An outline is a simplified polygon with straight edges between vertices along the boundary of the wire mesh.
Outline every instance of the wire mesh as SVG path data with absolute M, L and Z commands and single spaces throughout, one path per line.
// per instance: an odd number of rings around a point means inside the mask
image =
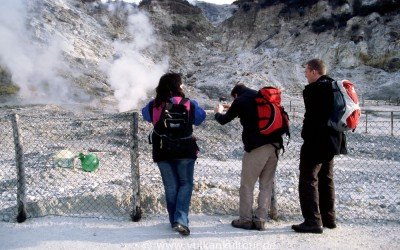
M 400 198 L 399 191 L 400 171 L 399 133 L 400 121 L 396 117 L 394 121 L 394 133 L 393 137 L 387 124 L 379 121 L 384 120 L 387 115 L 375 117 L 375 121 L 368 124 L 370 132 L 365 133 L 362 124 L 366 120 L 363 113 L 360 127 L 354 132 L 346 132 L 349 154 L 335 157 L 334 175 L 336 188 L 336 203 L 338 219 L 348 220 L 355 219 L 397 220 L 400 216 Z M 192 198 L 191 211 L 195 213 L 224 214 L 238 214 L 240 176 L 243 151 L 241 139 L 241 127 L 237 119 L 230 123 L 223 126 L 214 121 L 213 114 L 209 114 L 204 124 L 195 128 L 194 132 L 201 150 L 195 166 L 195 177 L 194 192 Z M 276 174 L 276 196 L 278 207 L 278 212 L 282 218 L 299 217 L 301 214 L 298 196 L 299 160 L 299 152 L 303 141 L 300 136 L 302 125 L 302 115 L 290 109 L 291 123 L 291 137 L 289 145 L 285 139 L 285 152 L 280 157 Z M 151 130 L 151 124 L 142 123 L 140 137 L 142 154 L 140 159 L 142 207 L 148 213 L 165 213 L 164 194 L 162 182 L 156 164 L 151 162 L 151 149 L 147 141 L 147 135 Z M 259 192 L 256 185 L 255 196 Z
M 15 154 L 12 128 L 11 121 L 8 116 L 0 117 L 0 126 L 1 130 L 0 135 L 0 143 L 1 147 L 0 154 L 0 220 L 4 221 L 8 221 L 14 219 L 17 215 L 17 171 L 15 159 Z
M 49 215 L 61 215 L 111 218 L 131 215 L 133 207 L 132 201 L 134 198 L 132 185 L 131 146 L 131 124 L 133 116 L 126 115 L 107 117 L 72 117 L 68 116 L 50 117 L 19 116 L 18 126 L 21 132 L 20 139 L 23 146 L 23 165 L 25 172 L 25 202 L 28 218 Z M 16 169 L 14 157 L 14 145 L 8 141 L 6 150 L 1 152 L 2 175 L 9 174 L 2 179 L 1 190 L 1 214 L 3 220 L 9 220 L 15 215 L 15 189 L 17 188 L 15 175 L 11 175 Z M 10 132 L 11 126 L 2 126 L 8 139 Z M 9 217 L 4 211 L 10 210 L 14 211 Z M 98 158 L 99 164 L 89 161 Z M 82 158 L 78 159 L 80 152 Z
M 54 116 L 33 116 L 26 114 L 20 116 L 19 123 L 25 173 L 25 195 L 28 218 L 47 215 L 59 215 L 114 218 L 130 216 L 139 197 L 139 173 L 133 173 L 132 164 L 136 157 L 132 155 L 132 142 L 136 135 L 132 135 L 132 115 L 127 114 L 103 116 L 81 117 L 68 115 Z M 355 132 L 347 132 L 349 154 L 335 157 L 334 175 L 336 188 L 336 204 L 338 218 L 345 220 L 358 219 L 397 220 L 400 216 L 400 163 L 400 153 L 398 149 L 400 131 L 399 112 L 389 113 L 375 112 L 362 115 L 360 125 Z M 195 135 L 201 150 L 195 166 L 195 182 L 191 205 L 191 213 L 224 214 L 236 215 L 238 211 L 241 164 L 243 149 L 241 138 L 242 128 L 237 119 L 223 126 L 214 121 L 213 114 L 209 114 L 205 122 L 200 126 L 195 128 Z M 279 160 L 276 176 L 276 196 L 279 215 L 287 218 L 300 216 L 298 195 L 299 159 L 299 152 L 302 142 L 300 135 L 302 124 L 302 114 L 298 112 L 300 108 L 292 107 L 288 110 L 291 120 L 291 138 Z M 0 154 L 0 220 L 13 221 L 17 215 L 18 175 L 12 123 L 7 115 L 0 118 L 1 131 L 0 136 L 1 149 Z M 148 142 L 148 136 L 153 126 L 139 118 L 137 139 L 139 143 L 140 189 L 140 205 L 147 214 L 156 213 L 166 213 L 164 191 L 158 168 L 151 158 L 151 146 Z M 96 155 L 101 163 L 94 172 L 87 172 L 82 169 L 82 163 L 77 157 L 79 153 Z M 71 157 L 57 157 L 61 152 L 69 152 Z M 256 186 L 255 195 L 259 191 Z

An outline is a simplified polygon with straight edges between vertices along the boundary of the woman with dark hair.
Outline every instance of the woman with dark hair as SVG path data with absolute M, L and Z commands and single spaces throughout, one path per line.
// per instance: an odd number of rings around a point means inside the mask
M 157 164 L 160 171 L 164 186 L 169 220 L 173 229 L 177 231 L 182 235 L 186 236 L 190 234 L 188 215 L 193 186 L 194 163 L 197 158 L 198 149 L 195 138 L 192 135 L 194 125 L 199 126 L 205 119 L 206 115 L 204 110 L 200 107 L 196 101 L 187 99 L 182 89 L 182 80 L 180 75 L 176 73 L 167 73 L 162 76 L 156 89 L 156 98 L 148 103 L 142 110 L 142 114 L 145 120 L 152 123 L 154 127 L 151 137 L 153 146 L 152 153 L 153 159 Z M 172 108 L 175 114 L 181 115 L 182 119 L 176 119 L 173 121 L 179 120 L 177 124 L 182 120 L 182 131 L 180 134 L 175 124 L 174 131 L 170 132 L 171 128 L 166 125 L 169 121 Z

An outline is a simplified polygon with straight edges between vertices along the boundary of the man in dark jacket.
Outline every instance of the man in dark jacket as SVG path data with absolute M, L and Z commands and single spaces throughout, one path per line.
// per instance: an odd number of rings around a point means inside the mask
M 231 95 L 234 99 L 233 103 L 228 109 L 226 113 L 222 114 L 224 108 L 220 103 L 215 109 L 215 118 L 219 123 L 223 125 L 231 121 L 236 117 L 240 117 L 240 122 L 243 127 L 242 138 L 245 152 L 242 161 L 242 166 L 240 190 L 240 197 L 239 212 L 240 218 L 232 221 L 232 226 L 239 228 L 264 230 L 268 210 L 270 206 L 273 183 L 278 160 L 278 152 L 282 145 L 282 138 L 280 135 L 266 136 L 260 134 L 258 126 L 258 121 L 257 106 L 255 100 L 257 93 L 255 90 L 248 88 L 242 84 L 238 84 L 232 90 Z M 260 190 L 258 200 L 258 208 L 253 212 L 253 193 L 255 184 L 259 178 Z
M 309 84 L 305 88 L 303 92 L 305 111 L 303 126 L 301 134 L 304 142 L 301 148 L 300 157 L 299 195 L 302 214 L 304 218 L 304 222 L 298 225 L 293 225 L 291 228 L 297 232 L 310 233 L 323 233 L 323 227 L 332 229 L 336 228 L 335 207 L 334 208 L 335 194 L 333 176 L 334 155 L 343 154 L 347 153 L 344 133 L 336 131 L 327 125 L 333 109 L 333 100 L 332 83 L 334 80 L 326 75 L 326 67 L 324 62 L 319 59 L 312 59 L 306 63 L 305 74 Z

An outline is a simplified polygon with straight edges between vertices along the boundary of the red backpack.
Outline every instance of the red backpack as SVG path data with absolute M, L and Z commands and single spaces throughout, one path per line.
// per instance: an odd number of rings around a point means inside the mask
M 259 130 L 262 135 L 281 135 L 285 134 L 290 138 L 289 123 L 289 117 L 281 104 L 281 92 L 278 88 L 270 87 L 264 87 L 259 90 L 255 99 L 257 105 L 258 115 L 258 124 Z
M 358 97 L 353 84 L 348 80 L 343 80 L 339 82 L 332 82 L 332 87 L 334 99 L 333 108 L 333 113 L 328 121 L 328 125 L 336 130 L 341 132 L 351 130 L 355 130 L 360 120 L 361 110 L 359 106 L 359 102 Z

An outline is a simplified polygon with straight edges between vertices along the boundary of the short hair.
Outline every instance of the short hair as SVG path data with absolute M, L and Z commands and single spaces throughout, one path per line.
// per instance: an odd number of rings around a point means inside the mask
M 233 88 L 231 92 L 231 96 L 234 97 L 236 96 L 234 95 L 238 95 L 243 92 L 246 88 L 247 87 L 243 84 L 241 83 L 237 83 L 239 84 L 236 84 Z
M 327 68 L 325 62 L 320 59 L 311 59 L 313 60 L 309 60 L 306 64 L 311 70 L 315 70 L 321 75 L 326 75 L 327 71 Z

